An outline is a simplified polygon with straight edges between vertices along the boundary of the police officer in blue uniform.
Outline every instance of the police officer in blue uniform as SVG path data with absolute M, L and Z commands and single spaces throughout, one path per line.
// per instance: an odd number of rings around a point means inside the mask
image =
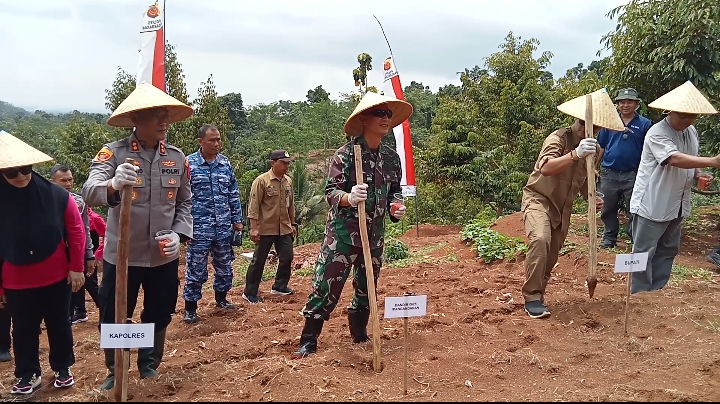
M 601 218 L 605 226 L 601 248 L 611 248 L 615 247 L 619 231 L 618 211 L 623 204 L 628 217 L 627 234 L 630 238 L 631 216 L 629 212 L 629 205 L 639 165 L 645 137 L 652 124 L 652 121 L 636 112 L 639 106 L 640 99 L 636 90 L 632 88 L 620 89 L 615 99 L 620 116 L 625 126 L 625 131 L 616 131 L 603 128 L 598 134 L 597 141 L 602 149 L 600 173 L 600 191 L 604 194 Z
M 232 262 L 235 258 L 231 242 L 233 230 L 243 231 L 243 219 L 238 186 L 232 167 L 228 159 L 220 153 L 221 147 L 221 136 L 217 127 L 212 125 L 203 125 L 198 131 L 199 150 L 187 157 L 191 177 L 193 228 L 194 239 L 187 246 L 185 283 L 183 295 L 185 302 L 185 323 L 194 323 L 198 321 L 197 306 L 202 294 L 202 287 L 208 278 L 208 255 L 212 253 L 212 263 L 214 270 L 214 279 L 213 286 L 215 293 L 216 308 L 231 309 L 236 307 L 227 300 L 227 293 L 232 286 L 233 274 Z

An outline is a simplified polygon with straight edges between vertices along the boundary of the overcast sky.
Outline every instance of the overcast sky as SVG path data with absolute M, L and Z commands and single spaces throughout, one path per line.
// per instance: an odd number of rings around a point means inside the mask
M 550 70 L 557 77 L 581 61 L 586 65 L 596 58 L 602 35 L 614 29 L 614 22 L 605 16 L 608 11 L 626 0 L 515 0 L 511 1 L 407 0 L 353 2 L 333 0 L 216 0 L 212 1 L 168 0 L 166 4 L 166 37 L 175 46 L 185 73 L 189 95 L 194 97 L 201 82 L 212 73 L 218 93 L 240 92 L 246 105 L 271 102 L 279 99 L 304 100 L 308 89 L 321 85 L 335 98 L 341 93 L 354 90 L 351 70 L 357 65 L 356 55 L 365 51 L 374 57 L 370 85 L 382 85 L 381 62 L 390 54 L 380 29 L 372 14 L 379 18 L 391 43 L 403 86 L 414 80 L 429 86 L 434 91 L 448 83 L 459 84 L 457 72 L 483 63 L 485 57 L 496 51 L 509 31 L 525 39 L 533 37 L 541 41 L 540 51 L 550 50 L 554 55 Z M 148 0 L 0 0 L 0 99 L 28 109 L 104 112 L 104 90 L 110 86 L 119 67 L 136 74 L 142 16 L 152 2 Z

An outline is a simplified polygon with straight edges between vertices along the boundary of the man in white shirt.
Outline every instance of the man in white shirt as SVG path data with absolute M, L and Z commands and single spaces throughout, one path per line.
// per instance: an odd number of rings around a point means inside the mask
M 633 216 L 632 228 L 633 242 L 633 253 L 649 252 L 646 271 L 632 273 L 631 293 L 635 293 L 662 289 L 670 279 L 673 262 L 679 251 L 682 219 L 690 215 L 691 208 L 690 197 L 693 180 L 700 177 L 713 177 L 699 169 L 706 167 L 720 167 L 720 155 L 713 157 L 699 157 L 699 143 L 698 134 L 693 124 L 698 114 L 714 114 L 718 112 L 689 81 L 649 104 L 649 107 L 669 111 L 665 118 L 651 127 L 645 138 L 640 164 L 630 204 L 630 212 Z

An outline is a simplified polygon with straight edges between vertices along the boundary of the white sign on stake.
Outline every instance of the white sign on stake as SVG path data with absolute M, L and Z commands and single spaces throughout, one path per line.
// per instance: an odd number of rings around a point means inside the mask
M 154 323 L 142 323 L 140 324 L 101 324 L 101 332 L 100 345 L 101 349 L 134 348 L 152 348 L 154 344 Z
M 648 258 L 648 252 L 644 252 L 642 253 L 620 254 L 616 254 L 615 267 L 614 273 L 620 273 L 641 272 L 646 271 L 647 264 Z
M 385 306 L 384 318 L 399 318 L 423 316 L 427 314 L 427 295 L 420 295 L 414 296 L 393 297 L 385 297 Z

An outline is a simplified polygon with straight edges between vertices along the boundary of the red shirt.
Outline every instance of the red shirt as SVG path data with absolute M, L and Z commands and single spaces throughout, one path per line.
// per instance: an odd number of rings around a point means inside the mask
M 2 288 L 0 288 L 0 295 L 4 289 L 26 289 L 47 286 L 58 282 L 68 277 L 69 271 L 84 273 L 84 257 L 86 236 L 83 221 L 74 197 L 70 196 L 64 217 L 64 221 L 69 244 L 69 261 L 66 253 L 64 240 L 60 242 L 54 253 L 42 262 L 26 265 L 14 265 L 7 262 L 3 263 L 1 276 L 2 280 Z
M 88 206 L 88 212 L 90 223 L 90 230 L 96 232 L 98 236 L 103 238 L 103 240 L 100 244 L 95 252 L 95 259 L 98 261 L 103 261 L 104 241 L 106 230 L 106 223 L 102 216 L 94 211 Z

